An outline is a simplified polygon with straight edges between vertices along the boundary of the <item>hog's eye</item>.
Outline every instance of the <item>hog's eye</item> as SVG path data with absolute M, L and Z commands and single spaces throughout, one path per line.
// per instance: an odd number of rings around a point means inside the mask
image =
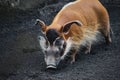
M 61 46 L 62 44 L 62 42 L 59 38 L 57 41 L 56 39 L 55 45 L 57 46 Z
M 47 41 L 45 43 L 47 49 L 49 45 L 49 42 Z

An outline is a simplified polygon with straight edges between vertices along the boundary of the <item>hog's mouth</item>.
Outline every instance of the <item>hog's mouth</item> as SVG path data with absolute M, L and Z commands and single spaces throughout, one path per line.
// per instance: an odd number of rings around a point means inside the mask
M 48 66 L 47 64 L 47 69 L 56 69 L 57 68 L 56 65 L 50 64 Z

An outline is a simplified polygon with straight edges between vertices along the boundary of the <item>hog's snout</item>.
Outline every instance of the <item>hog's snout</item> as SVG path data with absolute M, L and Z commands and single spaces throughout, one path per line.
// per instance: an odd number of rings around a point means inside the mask
M 47 70 L 49 68 L 53 68 L 53 69 L 57 68 L 57 64 L 55 56 L 47 56 L 46 61 L 47 68 L 46 66 Z

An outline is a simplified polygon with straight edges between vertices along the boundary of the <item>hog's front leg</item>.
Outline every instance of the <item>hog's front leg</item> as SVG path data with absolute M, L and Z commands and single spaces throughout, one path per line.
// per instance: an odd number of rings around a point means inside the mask
M 76 60 L 76 55 L 78 50 L 74 48 L 72 48 L 71 52 L 72 50 L 71 59 L 71 64 L 73 64 Z
M 91 43 L 89 41 L 86 46 L 86 49 L 85 54 L 90 54 L 91 48 Z

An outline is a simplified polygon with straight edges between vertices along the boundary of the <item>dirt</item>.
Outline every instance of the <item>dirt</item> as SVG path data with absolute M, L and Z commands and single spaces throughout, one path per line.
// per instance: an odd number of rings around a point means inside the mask
M 114 6 L 106 6 L 107 9 L 110 15 L 111 26 L 113 30 L 114 34 L 113 35 L 113 41 L 111 45 L 106 45 L 104 40 L 92 46 L 92 49 L 91 54 L 84 54 L 84 52 L 80 51 L 78 52 L 81 53 L 77 55 L 77 59 L 75 63 L 74 64 L 70 64 L 68 59 L 60 64 L 57 70 L 47 70 L 46 67 L 44 60 L 44 56 L 40 48 L 37 37 L 39 35 L 41 35 L 41 30 L 39 26 L 35 26 L 34 23 L 35 23 L 35 19 L 39 18 L 44 21 L 48 25 L 49 25 L 56 14 L 63 6 L 67 2 L 60 2 L 55 4 L 45 6 L 41 8 L 38 7 L 36 8 L 24 11 L 20 10 L 3 8 L 0 8 L 0 80 L 120 80 L 120 29 L 120 14 L 120 7 Z

